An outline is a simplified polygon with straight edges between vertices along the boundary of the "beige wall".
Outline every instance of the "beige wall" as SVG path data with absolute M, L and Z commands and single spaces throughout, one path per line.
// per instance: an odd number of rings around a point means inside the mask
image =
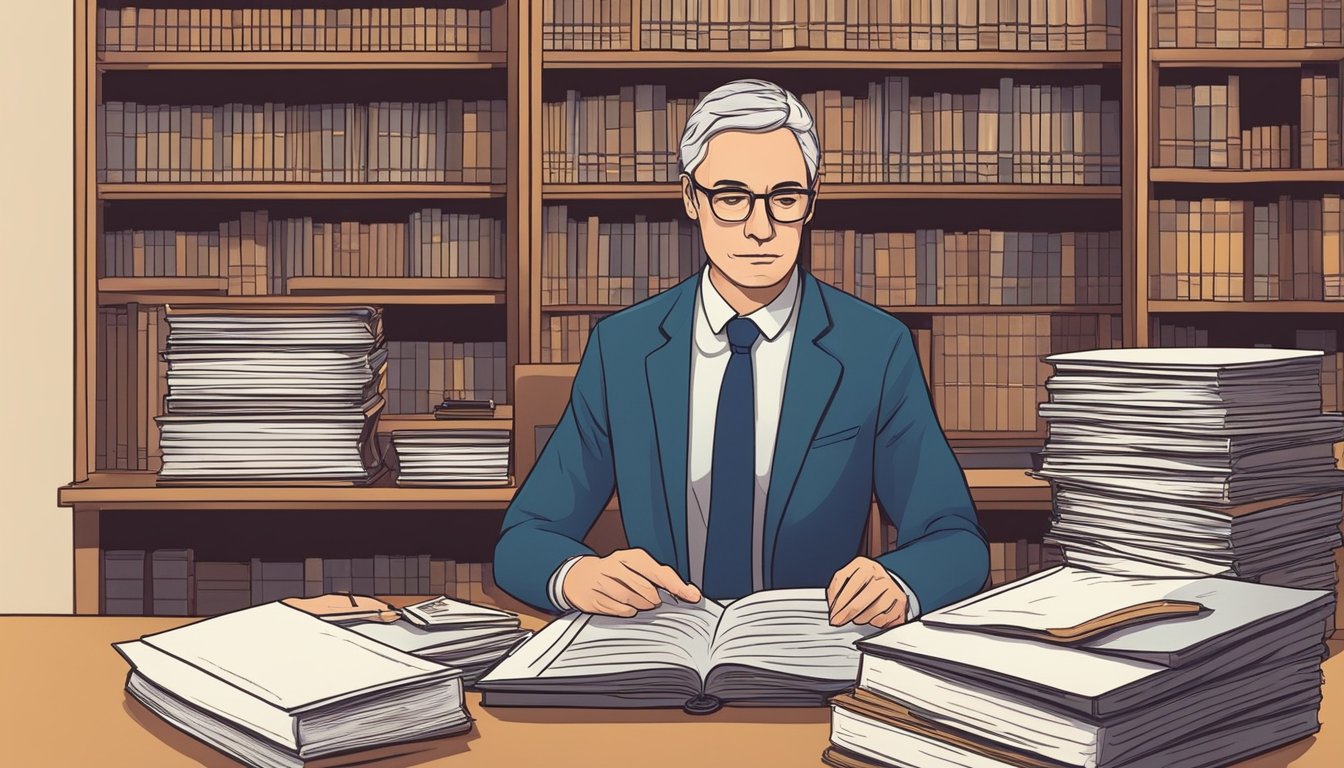
M 70 511 L 56 506 L 56 488 L 72 479 L 73 330 L 73 0 L 6 1 L 0 32 L 0 301 L 4 301 L 0 325 L 0 408 L 4 429 L 0 443 L 0 613 L 58 613 L 72 610 L 72 549 Z

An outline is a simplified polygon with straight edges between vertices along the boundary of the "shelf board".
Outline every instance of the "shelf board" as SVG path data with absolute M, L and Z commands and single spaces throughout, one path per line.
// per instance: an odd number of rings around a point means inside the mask
M 223 292 L 227 290 L 228 282 L 227 278 L 213 277 L 193 277 L 158 276 L 154 277 L 103 277 L 98 279 L 98 289 L 100 293 L 151 293 L 162 292 L 166 293 Z
M 383 415 L 379 417 L 378 428 L 379 433 L 389 433 L 394 430 L 407 429 L 432 429 L 448 431 L 466 429 L 505 429 L 512 430 L 513 422 L 513 405 L 496 405 L 494 417 L 478 419 L 438 419 L 432 414 L 403 414 Z
M 1333 62 L 1344 59 L 1344 48 L 1335 47 L 1329 48 L 1271 49 L 1163 48 L 1150 50 L 1150 60 L 1166 68 L 1181 67 L 1289 68 L 1310 62 Z
M 288 291 L 317 291 L 355 293 L 383 292 L 398 293 L 505 293 L 505 278 L 454 277 L 292 277 L 285 280 Z
M 1151 168 L 1149 176 L 1152 182 L 1198 183 L 1215 184 L 1284 183 L 1319 182 L 1328 183 L 1344 183 L 1344 169 L 1297 169 L 1263 170 L 1171 168 Z
M 329 509 L 415 509 L 496 511 L 506 509 L 516 488 L 398 488 L 388 472 L 374 486 L 357 488 L 262 486 L 158 487 L 154 473 L 101 471 L 93 474 L 86 482 L 64 486 L 58 490 L 59 505 L 101 509 L 140 510 L 211 510 L 260 509 L 320 510 Z M 1037 508 L 1050 502 L 1050 489 L 1047 483 L 1028 477 L 1022 469 L 969 469 L 964 472 L 976 503 L 1007 508 Z
M 97 69 L 109 71 L 184 70 L 344 70 L 386 69 L 391 70 L 474 70 L 504 68 L 507 64 L 507 53 L 502 51 L 456 52 L 443 51 L 349 52 L 307 51 L 256 51 L 214 52 L 107 52 L 99 54 L 96 63 Z
M 770 51 L 678 51 L 666 50 L 644 51 L 543 51 L 542 66 L 548 69 L 591 69 L 692 68 L 711 69 L 756 67 L 765 68 L 808 68 L 867 70 L 878 69 L 1092 69 L 1118 65 L 1122 62 L 1121 51 L 1069 51 L 1065 52 L 1017 51 L 860 51 L 798 49 Z
M 1244 301 L 1150 300 L 1148 306 L 1150 313 L 1282 313 L 1344 314 L 1344 301 L 1296 301 L 1286 300 Z
M 841 183 L 821 186 L 819 193 L 824 200 L 904 199 L 1121 199 L 1120 185 L 989 184 Z M 594 183 L 544 184 L 541 192 L 544 200 L 666 199 L 677 199 L 681 196 L 680 184 L 666 182 L 644 183 Z
M 956 314 L 1118 314 L 1123 310 L 1120 304 L 1086 305 L 991 305 L 973 304 L 966 305 L 883 306 L 884 311 L 896 314 L 928 314 L 933 315 Z
M 327 200 L 402 199 L 487 199 L 504 195 L 506 187 L 502 184 L 376 183 L 209 183 L 179 182 L 175 183 L 102 183 L 98 185 L 98 197 L 104 200 L 147 200 L 180 199 L 200 200 L 243 199 L 269 200 L 278 199 Z
M 363 291 L 352 293 L 328 294 L 290 294 L 251 296 L 243 295 L 162 293 L 138 291 L 124 292 L 99 292 L 98 304 L 102 306 L 114 306 L 133 302 L 145 304 L 218 305 L 372 305 L 502 305 L 506 303 L 503 293 L 404 293 Z
M 984 305 L 967 305 L 883 306 L 882 310 L 895 314 L 947 315 L 952 314 L 1116 314 L 1122 311 L 1121 305 Z M 629 305 L 617 304 L 545 304 L 541 306 L 541 312 L 558 314 L 562 313 L 583 314 L 611 313 L 625 309 Z

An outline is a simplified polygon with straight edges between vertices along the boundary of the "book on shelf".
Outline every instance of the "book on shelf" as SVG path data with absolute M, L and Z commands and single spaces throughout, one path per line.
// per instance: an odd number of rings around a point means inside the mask
M 1263 202 L 1209 197 L 1195 200 L 1156 199 L 1149 202 L 1149 296 L 1155 300 L 1344 300 L 1344 216 L 1341 212 L 1341 195 L 1328 193 L 1316 198 L 1285 195 Z
M 162 355 L 167 348 L 168 329 L 163 308 L 131 302 L 125 305 L 99 307 L 95 341 L 98 366 L 95 399 L 95 467 L 104 470 L 159 471 L 164 463 L 159 419 L 164 413 L 167 365 Z
M 272 601 L 346 592 L 365 596 L 440 595 L 460 601 L 481 601 L 497 594 L 491 563 L 461 563 L 424 554 L 355 557 L 249 558 L 239 562 L 198 560 L 191 548 L 154 550 L 103 550 L 100 612 L 109 615 L 217 615 Z
M 853 272 L 853 294 L 878 306 L 954 305 L 1119 304 L 1120 295 L 1120 232 L 1015 232 L 985 229 L 963 232 L 927 228 L 909 232 L 863 232 L 814 228 L 809 231 L 809 269 L 819 279 L 845 290 L 845 272 Z
M 760 591 L 724 606 L 707 598 L 691 605 L 664 593 L 662 605 L 627 619 L 571 612 L 554 620 L 477 682 L 487 706 L 680 707 L 714 709 L 720 704 L 819 705 L 828 696 L 852 686 L 859 666 L 854 642 L 878 630 L 868 625 L 830 626 L 824 590 L 818 589 Z M 630 649 L 620 664 L 609 659 L 613 644 Z
M 504 342 L 388 341 L 388 414 L 437 414 L 447 398 L 464 401 L 502 401 L 506 395 L 506 346 Z M 488 408 L 483 416 L 478 408 L 477 415 L 468 416 L 456 410 L 463 418 L 491 418 L 494 409 Z
M 1037 406 L 1045 397 L 1044 383 L 1049 370 L 1040 358 L 1053 352 L 1119 346 L 1121 330 L 1117 315 L 937 315 L 932 318 L 930 376 L 933 404 L 944 430 L 1032 432 L 1039 430 L 1036 414 Z
M 172 726 L 249 766 L 301 768 L 308 761 L 327 756 L 460 733 L 472 727 L 465 708 L 460 670 L 397 650 L 282 603 L 270 603 L 113 645 L 130 666 L 126 691 Z M 401 717 L 386 717 L 389 707 L 405 713 Z
M 160 484 L 260 483 L 353 485 L 371 482 L 380 470 L 381 459 L 374 431 L 384 404 L 386 357 L 381 311 L 372 307 L 194 308 L 172 306 L 165 316 L 169 329 L 165 358 L 168 363 L 165 415 L 158 417 L 164 460 L 157 479 Z
M 542 305 L 547 306 L 571 304 L 624 305 L 631 304 L 670 288 L 700 269 L 708 260 L 695 225 L 683 220 L 652 220 L 642 215 L 633 215 L 633 221 L 608 221 L 596 216 L 572 218 L 566 205 L 544 206 L 542 242 Z
M 343 221 L 314 223 L 312 216 L 275 219 L 266 210 L 244 211 L 239 219 L 222 222 L 216 231 L 120 230 L 104 232 L 100 277 L 227 277 L 227 295 L 282 295 L 303 289 L 290 287 L 291 278 L 318 277 L 475 277 L 502 278 L 504 274 L 503 222 L 499 219 L 427 208 L 413 212 L 405 223 Z
M 1344 160 L 1341 156 L 1341 123 L 1344 119 L 1341 115 L 1341 79 L 1344 75 L 1344 66 L 1332 65 L 1329 69 L 1304 67 L 1300 76 L 1300 166 L 1305 169 L 1344 168 Z
M 1008 766 L 1045 768 L 1122 765 L 1183 766 L 1227 764 L 1316 731 L 1325 633 L 1332 600 L 1329 591 L 1290 589 L 1216 578 L 1144 579 L 1059 567 L 928 614 L 921 620 L 860 641 L 863 663 L 855 692 L 833 698 L 832 765 Z M 1110 625 L 1133 615 L 1147 620 L 1098 634 L 1079 632 L 1069 641 L 1034 639 L 1045 630 Z M 1198 606 L 1193 614 L 1141 608 L 1174 603 Z
M 1344 43 L 1344 24 L 1341 0 L 1262 0 L 1258 2 L 1213 3 L 1206 0 L 1156 0 L 1150 4 L 1150 37 L 1153 48 L 1286 49 L 1337 47 Z
M 434 407 L 434 414 L 436 419 L 446 420 L 459 419 L 487 419 L 495 417 L 496 404 L 493 399 L 469 399 L 448 397 Z
M 99 183 L 228 182 L 299 183 L 504 183 L 506 103 L 503 99 L 450 99 L 431 102 L 388 102 L 295 105 L 281 104 L 166 105 L 110 100 L 97 105 L 97 179 Z
M 641 50 L 708 51 L 826 50 L 1051 51 L 1116 50 L 1120 49 L 1120 0 L 1085 2 L 1014 0 L 990 2 L 971 0 L 915 0 L 905 3 L 822 3 L 806 0 L 670 0 L 641 0 L 639 7 L 639 41 Z M 629 48 L 628 35 L 612 41 L 598 34 L 611 0 L 588 4 L 549 0 L 543 22 L 545 50 L 582 50 L 596 48 Z M 620 17 L 628 30 L 628 18 Z
M 436 52 L 503 51 L 506 45 L 505 15 L 502 4 L 497 11 L 489 7 L 455 7 L 311 8 L 140 8 L 134 7 L 98 8 L 96 45 L 99 52 L 395 52 L 432 51 Z
M 397 485 L 407 487 L 468 487 L 507 486 L 511 484 L 509 472 L 510 430 L 458 429 L 398 429 L 391 432 L 391 441 L 395 463 Z
M 822 180 L 831 183 L 873 183 L 890 182 L 1103 185 L 1120 183 L 1120 101 L 1106 98 L 1099 83 L 1063 86 L 1015 83 L 1011 76 L 971 93 L 913 93 L 909 76 L 891 76 L 866 83 L 865 96 L 852 96 L 837 90 L 801 91 L 797 94 L 814 118 L 821 158 Z M 627 182 L 669 182 L 678 179 L 677 146 L 687 119 L 699 98 L 668 98 L 665 84 L 623 86 L 615 93 L 585 95 L 569 89 L 563 101 L 543 103 L 542 174 L 546 183 Z

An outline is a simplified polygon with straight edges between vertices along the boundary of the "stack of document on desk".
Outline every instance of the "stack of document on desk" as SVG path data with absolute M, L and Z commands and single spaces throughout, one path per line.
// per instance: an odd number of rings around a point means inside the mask
M 832 745 L 824 755 L 829 765 L 937 768 L 956 766 L 1192 768 L 1227 764 L 1315 733 L 1332 603 L 1330 592 L 1268 586 L 1230 579 L 1132 579 L 1064 567 L 1053 569 L 969 599 L 859 643 L 863 656 L 857 690 L 833 699 Z
M 464 685 L 472 685 L 511 650 L 532 636 L 532 632 L 521 628 L 517 615 L 509 612 L 442 597 L 403 608 L 404 618 L 388 624 L 364 622 L 349 625 L 352 630 L 366 637 L 415 655 L 452 666 L 462 671 Z
M 300 768 L 308 759 L 438 737 L 470 729 L 471 722 L 464 707 L 459 670 L 405 653 L 281 603 L 268 603 L 114 646 L 131 665 L 126 690 L 173 726 L 252 767 Z
M 1061 545 L 1067 563 L 1128 575 L 1226 575 L 1285 586 L 1329 588 L 1335 581 L 1334 551 L 1339 545 L 1344 473 L 1337 470 L 1332 444 L 1344 440 L 1344 414 L 1321 413 L 1320 352 L 1255 348 L 1176 349 L 1114 349 L 1060 354 L 1046 358 L 1057 371 L 1047 382 L 1050 400 L 1039 408 L 1050 429 L 1039 474 L 1054 484 L 1056 519 L 1046 540 Z
M 398 467 L 397 484 L 403 486 L 503 486 L 510 484 L 509 471 L 510 430 L 504 429 L 466 430 L 427 429 L 423 430 L 393 430 L 391 439 Z
M 368 483 L 381 463 L 375 431 L 377 416 L 383 410 L 387 353 L 378 310 L 366 307 L 339 308 L 187 309 L 173 307 L 165 315 L 170 328 L 165 355 L 168 365 L 165 415 L 158 418 L 164 459 L 160 482 L 208 483 L 257 482 L 340 484 Z

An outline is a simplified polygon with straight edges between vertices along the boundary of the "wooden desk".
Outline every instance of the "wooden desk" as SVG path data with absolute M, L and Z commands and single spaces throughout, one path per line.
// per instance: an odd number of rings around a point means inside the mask
M 58 617 L 0 616 L 0 736 L 4 737 L 3 764 L 13 766 L 168 768 L 175 766 L 237 767 L 237 763 L 162 722 L 123 691 L 128 667 L 109 644 L 184 624 L 187 619 L 62 616 Z M 359 764 L 364 768 L 406 768 L 429 765 L 437 768 L 626 767 L 818 766 L 829 736 L 829 708 L 786 709 L 725 708 L 708 717 L 693 717 L 674 710 L 572 710 L 481 707 L 479 694 L 468 694 L 468 706 L 477 723 L 468 734 L 427 743 L 423 752 Z M 1241 768 L 1338 768 L 1344 749 L 1344 658 L 1336 641 L 1325 667 L 1327 686 L 1320 733 L 1242 764 Z M 535 629 L 541 622 L 527 616 L 526 624 Z

